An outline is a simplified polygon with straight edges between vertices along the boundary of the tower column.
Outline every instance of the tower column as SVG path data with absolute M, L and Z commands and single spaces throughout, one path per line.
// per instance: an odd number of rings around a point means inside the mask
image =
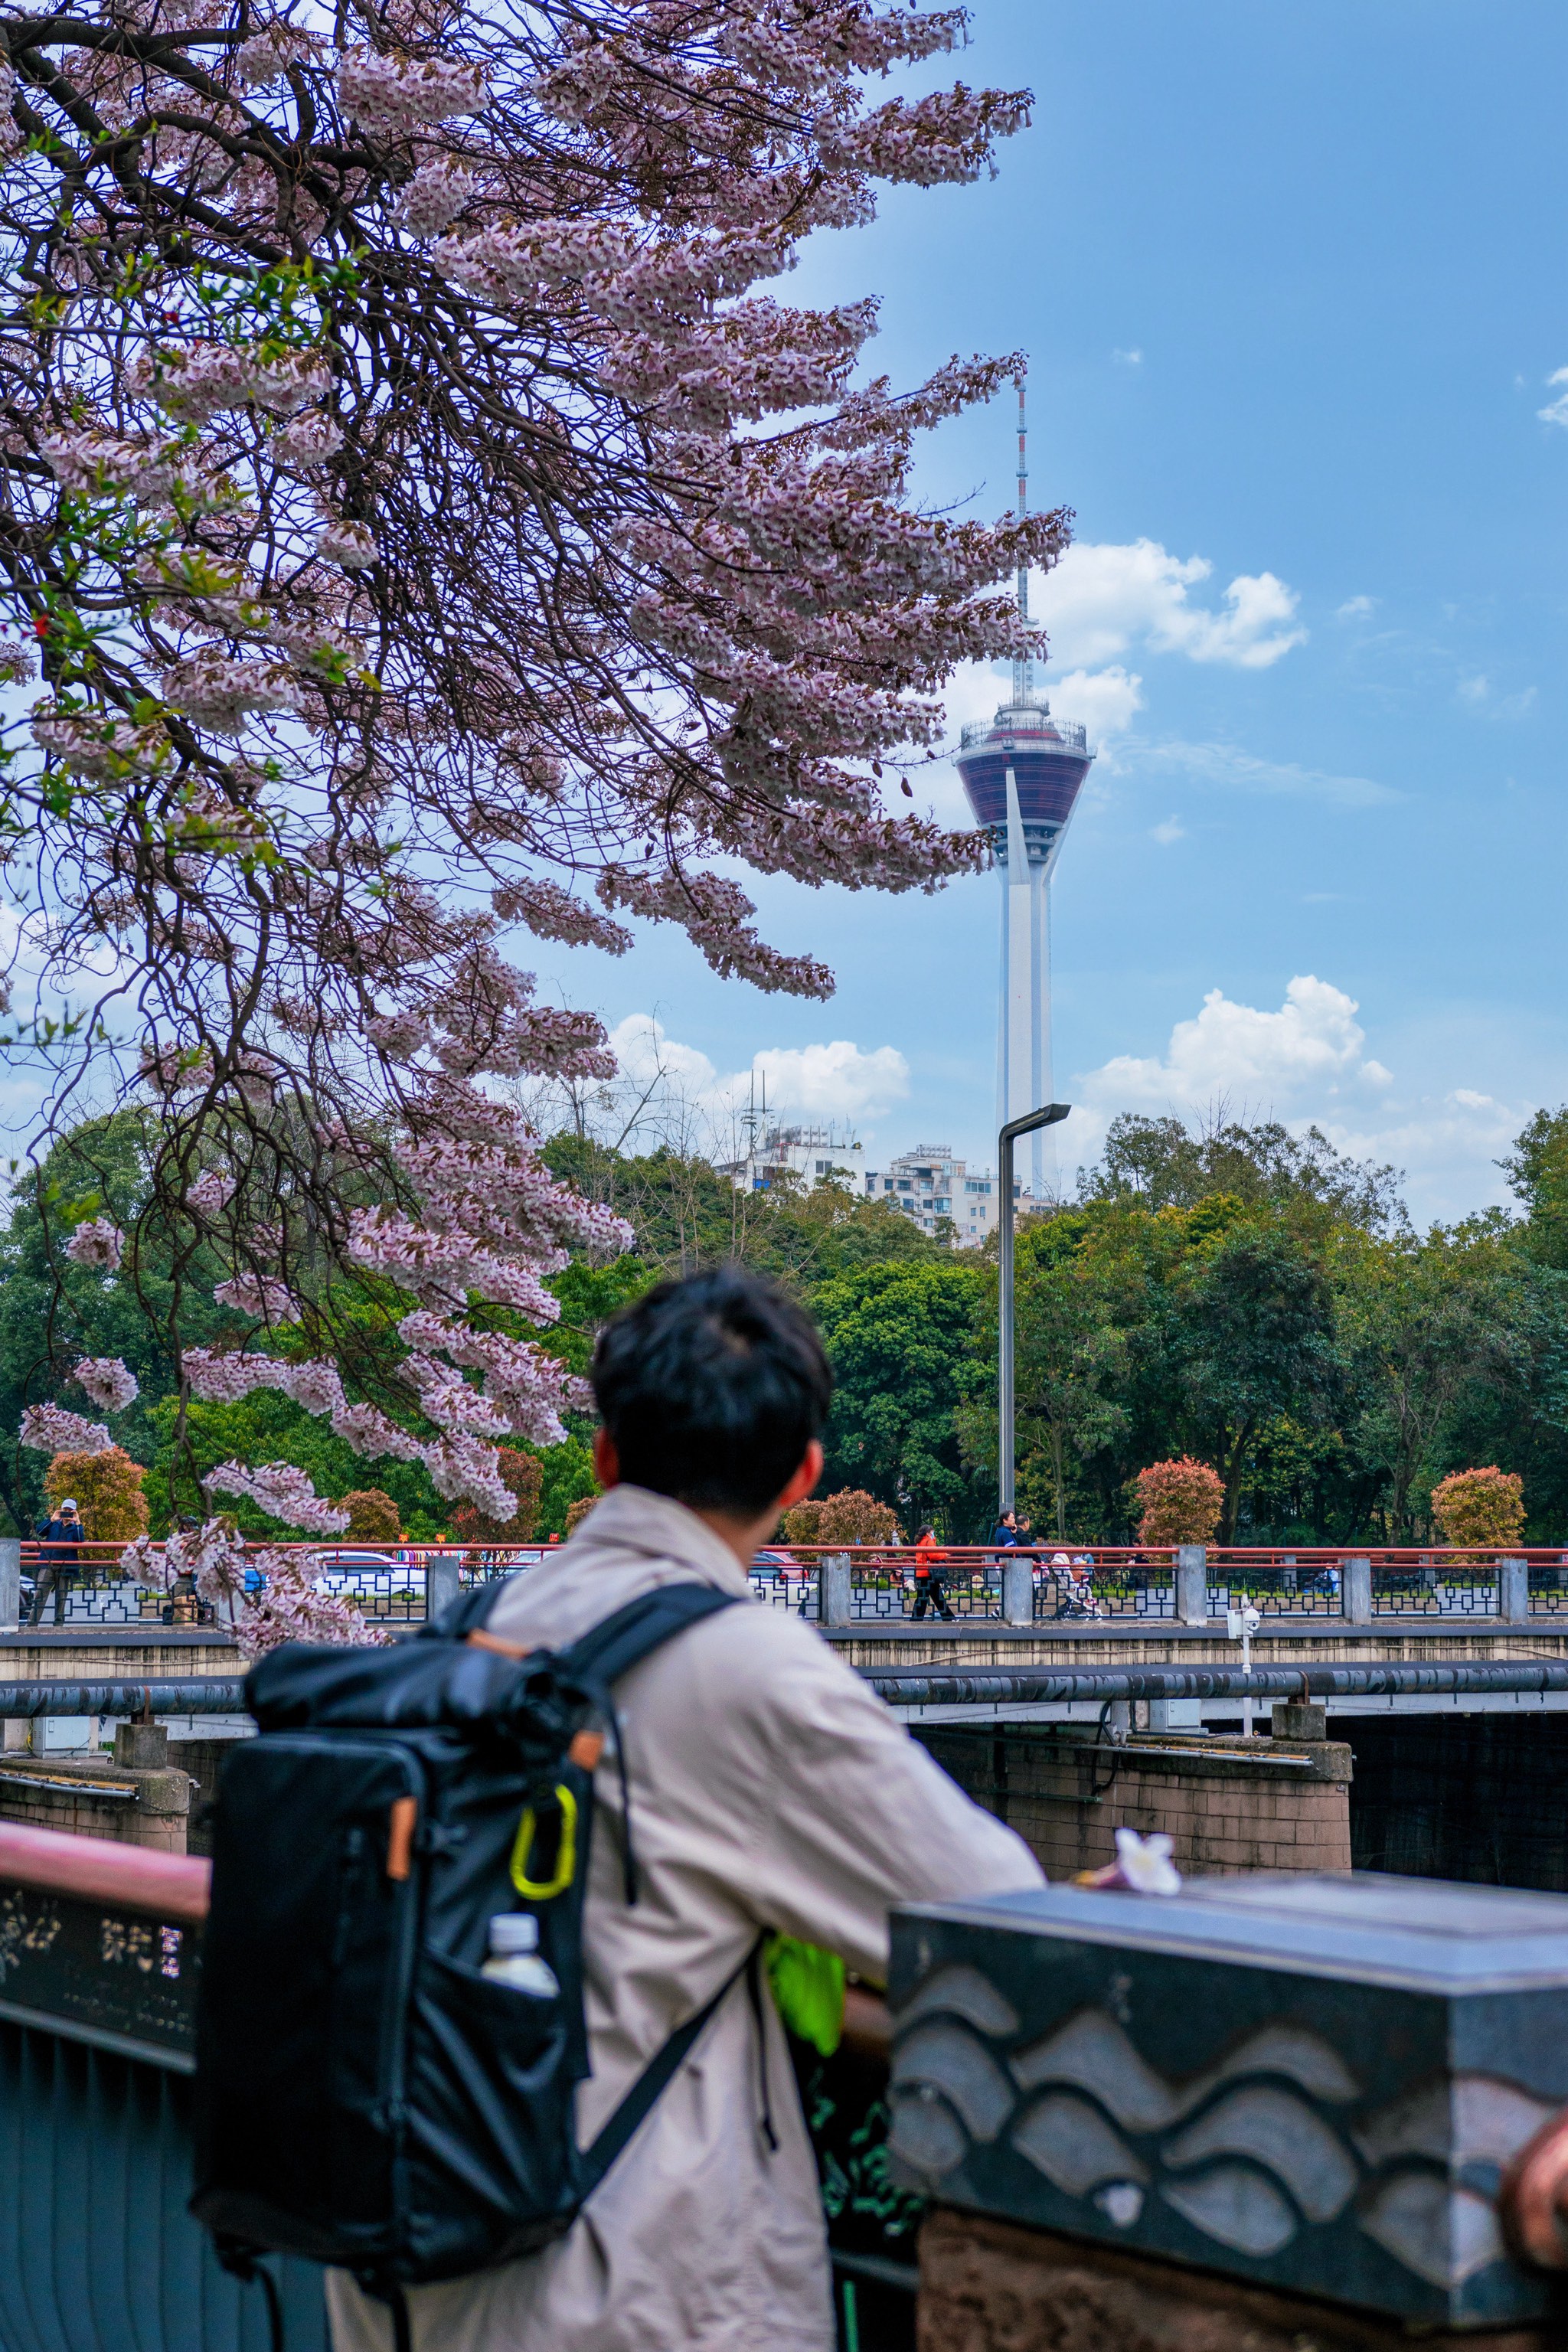
M 1022 652 L 1013 664 L 1013 694 L 989 721 L 964 725 L 956 762 L 974 818 L 989 833 L 1002 892 L 997 1065 L 997 1128 L 1052 1101 L 1050 874 L 1093 755 L 1082 724 L 1052 719 L 1049 704 L 1034 691 L 1034 662 Z M 1027 1188 L 1036 1197 L 1056 1185 L 1057 1165 L 1054 1139 L 1041 1130 L 1031 1138 Z M 1018 383 L 1018 515 L 1027 512 L 1027 469 L 1024 386 Z M 1020 620 L 1028 623 L 1028 572 L 1021 563 L 1016 583 Z

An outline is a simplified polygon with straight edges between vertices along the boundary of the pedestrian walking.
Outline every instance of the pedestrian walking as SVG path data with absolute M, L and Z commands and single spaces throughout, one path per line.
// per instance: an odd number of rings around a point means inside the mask
M 65 1600 L 70 1581 L 78 1571 L 85 1532 L 74 1497 L 63 1497 L 57 1512 L 38 1527 L 39 1567 L 28 1623 L 39 1623 L 46 1597 L 53 1591 L 57 1622 L 63 1618 Z
M 920 1529 L 915 1544 L 915 1601 L 910 1616 L 916 1621 L 924 1617 L 928 1605 L 933 1605 L 942 1619 L 951 1622 L 954 1616 L 946 1598 L 945 1575 L 950 1563 L 949 1555 L 938 1547 L 933 1528 L 929 1522 Z

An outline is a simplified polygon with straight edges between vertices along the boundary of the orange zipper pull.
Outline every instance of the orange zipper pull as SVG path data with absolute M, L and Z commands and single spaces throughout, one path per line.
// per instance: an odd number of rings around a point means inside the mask
M 417 1800 L 410 1794 L 394 1800 L 391 1807 L 385 1867 L 385 1874 L 389 1880 L 398 1882 L 406 1881 L 410 1875 L 413 1842 L 417 1814 Z

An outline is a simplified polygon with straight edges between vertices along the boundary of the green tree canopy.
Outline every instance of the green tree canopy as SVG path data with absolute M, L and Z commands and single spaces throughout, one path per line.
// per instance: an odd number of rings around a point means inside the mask
M 825 1491 L 858 1486 L 890 1506 L 905 1525 L 922 1517 L 965 1519 L 973 1511 L 975 1481 L 961 1453 L 955 1418 L 974 1373 L 973 1330 L 982 1276 L 948 1255 L 944 1261 L 913 1260 L 869 1265 L 842 1273 L 816 1290 L 812 1300 L 837 1383 L 828 1433 Z

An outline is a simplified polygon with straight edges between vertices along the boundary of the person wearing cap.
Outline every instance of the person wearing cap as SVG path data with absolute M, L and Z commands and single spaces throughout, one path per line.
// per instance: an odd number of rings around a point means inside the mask
M 28 1622 L 36 1625 L 39 1621 L 47 1595 L 55 1591 L 58 1610 L 66 1589 L 79 1566 L 85 1532 L 74 1497 L 63 1497 L 55 1515 L 37 1528 L 39 1549 L 39 1570 Z

